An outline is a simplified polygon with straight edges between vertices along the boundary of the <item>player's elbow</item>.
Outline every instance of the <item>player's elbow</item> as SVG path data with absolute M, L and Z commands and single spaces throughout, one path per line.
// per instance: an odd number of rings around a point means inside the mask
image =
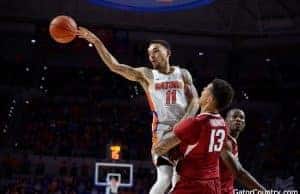
M 116 63 L 110 63 L 108 66 L 111 71 L 115 73 L 120 74 L 122 71 L 122 67 L 121 69 L 120 64 Z

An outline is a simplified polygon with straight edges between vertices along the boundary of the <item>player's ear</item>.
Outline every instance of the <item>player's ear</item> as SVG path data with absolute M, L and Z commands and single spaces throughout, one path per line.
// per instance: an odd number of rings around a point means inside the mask
M 209 103 L 212 103 L 213 99 L 213 98 L 210 94 L 207 99 L 208 104 Z
M 171 55 L 171 50 L 167 49 L 167 53 L 170 58 Z
M 209 101 L 207 102 L 214 105 L 212 106 L 216 106 L 216 102 L 217 103 L 215 99 L 212 95 L 209 95 L 207 99 Z

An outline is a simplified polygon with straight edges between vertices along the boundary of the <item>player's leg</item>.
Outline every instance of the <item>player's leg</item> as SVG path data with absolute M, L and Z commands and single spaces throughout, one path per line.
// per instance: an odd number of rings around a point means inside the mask
M 183 180 L 181 179 L 177 184 L 175 188 L 171 193 L 172 194 L 222 194 L 221 191 L 221 187 L 219 178 L 215 179 L 209 180 L 204 180 L 190 181 L 189 179 Z
M 172 183 L 172 187 L 170 191 L 170 193 L 173 189 L 174 191 L 174 188 L 177 182 L 179 181 L 180 177 L 176 170 L 176 166 L 174 166 L 173 169 Z
M 173 169 L 172 170 L 172 166 L 164 165 L 157 167 L 157 178 L 155 183 L 152 187 L 150 191 L 150 194 L 165 194 L 167 190 L 168 189 L 171 182 Z
M 166 160 L 162 158 L 159 158 L 157 164 L 157 177 L 156 181 L 152 187 L 150 191 L 150 194 L 165 194 L 167 191 L 171 183 L 173 174 L 173 166 Z

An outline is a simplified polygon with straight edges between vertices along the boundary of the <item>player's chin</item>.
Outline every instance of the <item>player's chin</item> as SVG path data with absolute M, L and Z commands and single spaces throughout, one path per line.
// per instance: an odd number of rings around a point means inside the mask
M 241 130 L 243 128 L 243 124 L 241 123 L 236 123 L 234 126 L 235 129 L 237 130 Z
M 160 65 L 157 61 L 152 61 L 151 63 L 154 69 L 159 69 Z

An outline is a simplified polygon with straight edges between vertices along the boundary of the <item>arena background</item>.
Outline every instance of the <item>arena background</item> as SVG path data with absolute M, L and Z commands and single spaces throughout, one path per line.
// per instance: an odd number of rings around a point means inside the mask
M 215 0 L 209 4 L 185 10 L 158 12 L 131 11 L 106 7 L 86 0 L 40 1 L 0 0 L 0 66 L 0 109 L 0 193 L 14 194 L 31 193 L 103 193 L 105 188 L 94 186 L 95 161 L 125 163 L 134 164 L 134 183 L 132 188 L 120 188 L 118 193 L 143 194 L 148 192 L 155 178 L 155 170 L 151 162 L 150 152 L 151 144 L 151 114 L 144 94 L 140 86 L 110 72 L 99 58 L 94 48 L 89 46 L 85 41 L 77 39 L 69 44 L 63 45 L 56 43 L 49 37 L 48 26 L 52 18 L 62 14 L 72 16 L 79 24 L 87 27 L 100 36 L 110 50 L 121 62 L 134 66 L 149 65 L 146 54 L 147 42 L 152 39 L 164 39 L 170 42 L 173 48 L 171 63 L 187 68 L 192 74 L 196 88 L 200 92 L 203 86 L 216 77 L 225 79 L 232 83 L 237 93 L 232 107 L 242 108 L 246 113 L 247 125 L 239 140 L 240 150 L 240 161 L 266 188 L 282 190 L 299 189 L 300 184 L 299 169 L 300 147 L 299 142 L 300 72 L 300 2 L 295 0 Z M 120 160 L 112 161 L 110 146 L 117 145 L 121 146 Z M 164 2 L 172 5 L 172 0 Z

